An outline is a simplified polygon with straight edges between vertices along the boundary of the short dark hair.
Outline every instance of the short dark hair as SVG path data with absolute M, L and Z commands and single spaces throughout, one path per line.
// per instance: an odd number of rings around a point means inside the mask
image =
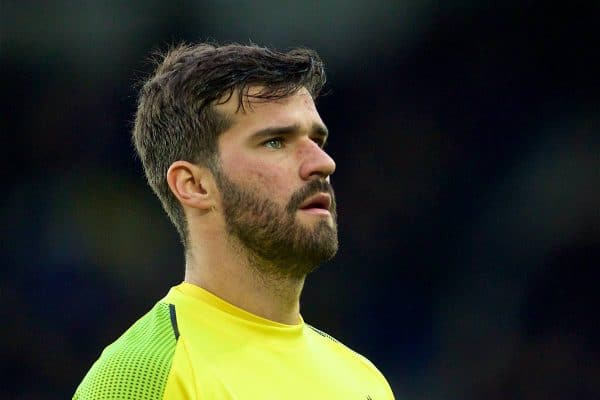
M 291 95 L 304 86 L 315 100 L 318 96 L 326 80 L 323 63 L 315 51 L 299 47 L 283 52 L 254 45 L 231 44 L 220 46 L 216 44 L 201 43 L 192 45 L 184 43 L 173 47 L 157 57 L 155 71 L 143 84 L 139 94 L 137 111 L 132 135 L 135 148 L 141 160 L 149 184 L 160 200 L 167 214 L 177 229 L 183 244 L 187 247 L 187 224 L 183 209 L 169 188 L 166 179 L 167 170 L 174 161 L 183 160 L 208 167 L 214 171 L 218 166 L 218 151 L 217 140 L 220 134 L 230 126 L 230 118 L 215 109 L 214 105 L 228 101 L 236 92 L 239 97 L 239 107 L 244 108 L 243 98 L 251 86 L 261 86 L 261 91 L 251 96 L 268 99 L 282 98 Z

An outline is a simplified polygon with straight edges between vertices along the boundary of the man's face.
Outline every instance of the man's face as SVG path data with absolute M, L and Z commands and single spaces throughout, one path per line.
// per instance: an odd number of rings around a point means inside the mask
M 295 94 L 280 100 L 269 100 L 246 98 L 245 111 L 237 110 L 237 99 L 234 95 L 227 103 L 217 106 L 218 110 L 234 117 L 232 126 L 219 137 L 220 166 L 215 173 L 221 196 L 223 213 L 228 233 L 238 240 L 255 257 L 258 265 L 265 263 L 277 268 L 275 272 L 294 277 L 302 277 L 335 254 L 338 247 L 335 197 L 328 178 L 335 171 L 335 163 L 322 149 L 327 132 L 310 95 L 304 88 Z

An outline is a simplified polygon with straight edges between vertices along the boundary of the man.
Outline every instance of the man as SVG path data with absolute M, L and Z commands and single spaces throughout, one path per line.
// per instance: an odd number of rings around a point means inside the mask
M 186 252 L 185 282 L 175 287 L 144 316 L 103 352 L 78 388 L 73 399 L 340 399 L 373 400 L 394 399 L 386 379 L 369 361 L 322 332 L 304 322 L 299 311 L 299 299 L 306 275 L 335 254 L 338 248 L 335 198 L 329 179 L 336 165 L 323 148 L 329 134 L 313 103 L 325 81 L 323 65 L 315 51 L 302 49 L 280 52 L 254 46 L 179 45 L 168 52 L 141 90 L 133 134 L 134 141 L 148 180 L 180 234 Z

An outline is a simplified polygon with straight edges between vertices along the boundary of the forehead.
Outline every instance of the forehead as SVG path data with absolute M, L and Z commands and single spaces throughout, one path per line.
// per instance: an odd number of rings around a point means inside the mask
M 215 109 L 224 114 L 231 121 L 230 130 L 241 126 L 248 129 L 257 128 L 273 125 L 290 125 L 294 124 L 303 125 L 312 125 L 316 123 L 323 124 L 319 115 L 312 97 L 306 88 L 301 88 L 294 94 L 278 99 L 264 99 L 254 96 L 260 93 L 261 87 L 257 86 L 249 88 L 247 95 L 243 96 L 242 101 L 243 107 L 239 107 L 239 92 L 235 91 L 226 102 L 215 105 Z

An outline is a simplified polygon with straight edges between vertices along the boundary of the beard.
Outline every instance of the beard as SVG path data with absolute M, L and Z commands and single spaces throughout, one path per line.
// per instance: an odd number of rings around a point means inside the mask
M 320 264 L 330 259 L 336 254 L 338 247 L 336 202 L 333 190 L 329 182 L 322 180 L 314 180 L 292 194 L 287 206 L 282 207 L 258 191 L 245 188 L 231 181 L 219 167 L 215 175 L 222 197 L 223 212 L 227 231 L 242 247 L 249 258 L 250 263 L 261 272 L 282 277 L 295 278 L 303 278 Z M 331 224 L 326 220 L 321 220 L 311 226 L 298 220 L 296 214 L 301 203 L 309 197 L 321 192 L 330 194 L 332 201 L 330 211 L 333 223 Z

